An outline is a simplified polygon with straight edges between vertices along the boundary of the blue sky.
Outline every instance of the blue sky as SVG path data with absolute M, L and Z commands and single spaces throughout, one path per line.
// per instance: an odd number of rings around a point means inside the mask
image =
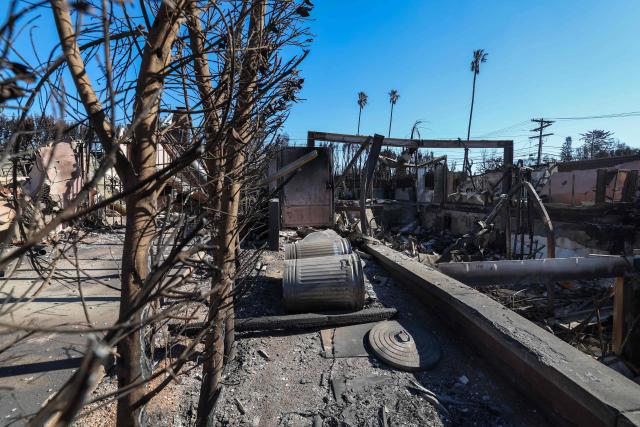
M 498 0 L 473 0 L 337 1 L 318 0 L 312 14 L 311 29 L 315 36 L 310 55 L 302 67 L 305 86 L 301 95 L 305 100 L 294 107 L 285 130 L 295 142 L 303 142 L 307 130 L 355 133 L 357 122 L 357 92 L 363 89 L 369 96 L 369 104 L 363 113 L 361 133 L 387 133 L 389 109 L 388 92 L 392 87 L 399 91 L 400 98 L 395 108 L 392 136 L 407 138 L 416 119 L 424 122 L 421 132 L 423 138 L 462 138 L 466 136 L 472 80 L 469 65 L 473 49 L 483 48 L 490 54 L 478 77 L 472 136 L 516 140 L 516 154 L 527 155 L 529 130 L 536 126 L 527 120 L 536 117 L 574 117 L 640 111 L 640 0 L 540 0 L 533 2 Z M 576 145 L 580 133 L 596 128 L 613 131 L 616 137 L 634 147 L 640 147 L 640 117 L 558 121 L 548 130 L 556 134 L 546 139 L 544 152 L 557 153 L 566 136 L 572 136 Z
M 408 137 L 413 123 L 422 120 L 422 138 L 464 138 L 466 134 L 472 79 L 469 65 L 473 49 L 483 48 L 490 54 L 478 77 L 472 136 L 515 140 L 517 157 L 525 156 L 536 148 L 529 141 L 531 118 L 578 117 L 640 111 L 640 0 L 539 0 L 532 2 L 509 0 L 404 0 L 400 1 L 360 0 L 316 0 L 310 25 L 314 37 L 309 58 L 301 65 L 305 84 L 301 97 L 305 99 L 294 107 L 284 129 L 295 143 L 305 143 L 307 130 L 355 133 L 357 122 L 357 92 L 363 90 L 369 95 L 369 104 L 363 113 L 361 132 L 387 134 L 389 107 L 387 92 L 394 87 L 401 95 L 394 112 L 393 137 Z M 558 121 L 548 130 L 556 134 L 546 139 L 543 152 L 557 154 L 565 136 L 572 136 L 576 147 L 580 133 L 596 128 L 612 131 L 616 137 L 634 147 L 640 147 L 640 115 L 625 118 Z M 36 22 L 33 41 L 41 48 L 50 48 L 55 44 L 54 27 L 50 16 L 45 13 Z M 32 55 L 28 34 L 22 34 L 18 47 L 29 59 Z M 462 157 L 462 151 L 448 152 L 451 161 Z M 7 2 L 0 0 L 0 13 L 6 14 Z M 471 152 L 477 160 L 481 153 Z

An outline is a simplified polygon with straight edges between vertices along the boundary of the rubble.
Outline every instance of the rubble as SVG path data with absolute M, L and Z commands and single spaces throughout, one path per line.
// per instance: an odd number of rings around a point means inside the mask
M 507 393 L 505 386 L 492 376 L 484 362 L 465 352 L 463 343 L 440 328 L 438 321 L 426 312 L 410 297 L 395 284 L 375 262 L 369 262 L 364 268 L 367 293 L 375 298 L 368 299 L 367 307 L 396 306 L 401 321 L 428 326 L 435 331 L 447 355 L 433 371 L 413 374 L 393 369 L 372 357 L 325 358 L 321 355 L 328 350 L 322 343 L 320 332 L 301 332 L 289 334 L 240 333 L 236 355 L 224 383 L 234 384 L 220 404 L 217 414 L 218 424 L 225 426 L 249 425 L 260 414 L 260 425 L 348 425 L 357 426 L 378 423 L 381 418 L 381 408 L 386 407 L 387 425 L 454 425 L 474 422 L 478 425 L 518 425 L 525 421 L 529 425 L 544 425 L 542 419 L 522 402 Z M 282 271 L 282 255 L 265 252 L 267 271 L 238 303 L 238 311 L 256 316 L 267 313 L 284 311 L 278 298 L 278 283 L 273 281 Z M 471 383 L 463 390 L 455 386 L 457 379 L 471 370 L 482 380 Z M 417 385 L 437 393 L 441 407 L 421 391 L 410 390 Z M 242 402 L 248 412 L 244 415 L 238 410 L 235 397 Z M 343 391 L 333 392 L 338 384 L 343 384 Z M 497 411 L 496 402 L 502 402 L 505 407 Z M 262 353 L 269 354 L 270 360 L 266 360 Z M 288 240 L 289 231 L 281 238 Z M 484 401 L 481 396 L 492 396 Z

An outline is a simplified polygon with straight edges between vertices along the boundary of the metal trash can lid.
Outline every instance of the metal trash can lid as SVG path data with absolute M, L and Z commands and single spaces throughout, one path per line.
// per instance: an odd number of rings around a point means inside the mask
M 441 357 L 441 348 L 435 337 L 427 331 L 422 330 L 416 331 L 417 339 L 415 339 L 401 324 L 396 321 L 385 321 L 379 323 L 370 330 L 368 336 L 368 341 L 375 355 L 384 362 L 398 369 L 410 371 L 426 370 L 435 366 Z

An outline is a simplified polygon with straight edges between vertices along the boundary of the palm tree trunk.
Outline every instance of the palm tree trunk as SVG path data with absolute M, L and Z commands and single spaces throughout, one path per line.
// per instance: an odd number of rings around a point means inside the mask
M 472 89 L 472 96 L 468 126 L 467 139 L 467 143 L 470 139 L 470 132 L 472 120 L 474 104 L 475 94 L 475 90 L 477 73 L 474 72 L 473 84 Z M 468 162 L 468 157 L 469 149 L 465 146 L 465 151 L 463 168 L 463 172 L 466 174 Z
M 357 131 L 357 135 L 361 134 L 360 133 L 360 127 L 361 117 L 362 107 L 360 107 L 359 110 L 358 122 Z
M 390 137 L 390 134 L 392 125 L 393 113 L 394 105 L 392 102 L 391 106 L 390 119 L 389 124 L 388 137 Z

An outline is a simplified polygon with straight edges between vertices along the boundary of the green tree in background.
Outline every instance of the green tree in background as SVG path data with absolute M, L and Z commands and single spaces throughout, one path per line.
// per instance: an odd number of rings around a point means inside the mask
M 564 142 L 561 148 L 560 155 L 560 160 L 563 162 L 567 162 L 573 160 L 572 138 L 573 137 L 569 136 L 567 137 L 566 137 Z

